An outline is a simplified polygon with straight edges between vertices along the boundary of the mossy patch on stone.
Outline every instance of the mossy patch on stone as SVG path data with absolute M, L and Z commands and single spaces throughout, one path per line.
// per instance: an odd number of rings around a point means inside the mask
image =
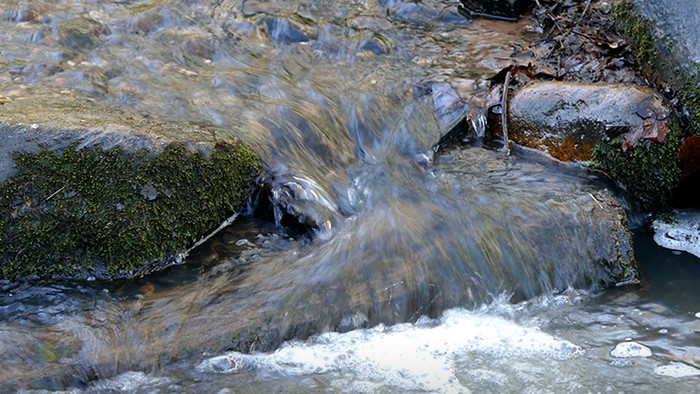
M 687 81 L 679 94 L 680 99 L 689 112 L 690 120 L 689 128 L 690 130 L 689 134 L 700 136 L 700 65 L 697 65 L 695 73 Z
M 17 153 L 14 158 L 16 171 L 0 188 L 0 279 L 15 280 L 30 278 L 85 278 L 91 276 L 106 279 L 135 276 L 154 271 L 170 264 L 185 250 L 241 207 L 247 198 L 253 181 L 262 170 L 260 157 L 244 144 L 217 143 L 208 158 L 175 142 L 155 156 L 145 150 L 129 152 L 121 148 L 106 150 L 96 146 L 79 150 L 72 146 L 61 152 Z
M 647 65 L 653 68 L 659 55 L 654 43 L 654 37 L 652 33 L 653 25 L 651 21 L 639 17 L 633 10 L 634 4 L 629 1 L 624 1 L 617 4 L 613 7 L 613 18 L 620 28 L 621 32 L 626 36 L 631 47 L 631 49 L 640 65 Z
M 598 144 L 593 151 L 593 166 L 607 173 L 617 182 L 623 185 L 636 197 L 641 201 L 645 208 L 654 211 L 661 211 L 667 209 L 670 200 L 680 181 L 681 175 L 677 153 L 683 134 L 678 124 L 672 124 L 665 141 L 661 143 L 646 140 L 641 142 L 632 149 L 623 152 L 624 136 L 619 137 L 606 144 Z
M 654 33 L 654 22 L 640 15 L 631 1 L 625 0 L 613 6 L 613 16 L 619 30 L 628 40 L 631 51 L 641 68 L 645 78 L 654 81 L 663 80 L 663 84 L 667 84 L 671 86 L 683 105 L 688 111 L 690 115 L 690 122 L 685 129 L 686 135 L 700 135 L 700 64 L 696 64 L 686 67 L 678 64 L 678 55 L 671 51 L 675 44 L 672 38 L 664 36 L 660 37 Z

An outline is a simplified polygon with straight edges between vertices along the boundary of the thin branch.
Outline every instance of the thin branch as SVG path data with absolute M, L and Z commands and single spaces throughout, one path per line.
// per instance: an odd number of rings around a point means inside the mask
M 504 150 L 507 156 L 510 155 L 509 143 L 508 142 L 507 117 L 508 107 L 507 109 L 508 99 L 508 92 L 510 81 L 511 75 L 510 71 L 506 73 L 505 80 L 503 86 L 501 108 L 502 106 L 502 126 L 504 142 Z
M 596 202 L 601 209 L 605 209 L 604 208 L 601 204 L 593 195 L 594 194 L 588 193 L 591 198 Z
M 577 22 L 575 23 L 574 28 L 578 26 L 579 24 L 583 19 L 591 3 L 591 0 L 588 0 L 584 9 L 584 10 L 581 15 Z
M 60 192 L 65 189 L 66 186 L 64 184 L 64 186 L 60 188 L 45 199 L 45 203 L 46 202 L 52 198 Z

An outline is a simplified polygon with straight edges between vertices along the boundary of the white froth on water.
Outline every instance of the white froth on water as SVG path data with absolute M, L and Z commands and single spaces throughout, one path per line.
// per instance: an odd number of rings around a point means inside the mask
M 688 252 L 700 258 L 700 211 L 694 210 L 679 210 L 674 213 L 675 223 L 669 223 L 659 220 L 654 221 L 653 226 L 655 233 L 654 240 L 658 245 L 670 249 Z
M 162 387 L 170 383 L 171 379 L 162 377 L 158 377 L 153 375 L 138 371 L 129 371 L 109 379 L 99 380 L 83 391 L 86 393 L 128 393 L 138 392 L 144 387 Z M 79 390 L 75 390 L 68 393 L 77 393 L 82 392 Z
M 609 353 L 613 357 L 620 358 L 643 357 L 648 357 L 652 356 L 652 352 L 650 348 L 636 342 L 630 341 L 628 342 L 623 342 L 616 345 L 616 347 Z
M 354 389 L 373 390 L 388 386 L 403 390 L 454 392 L 468 392 L 460 383 L 456 373 L 455 358 L 468 354 L 496 359 L 540 357 L 562 360 L 578 357 L 585 352 L 582 348 L 570 342 L 557 339 L 535 328 L 522 326 L 503 318 L 459 309 L 454 309 L 446 312 L 439 321 L 423 318 L 414 324 L 401 324 L 390 327 L 381 326 L 344 333 L 329 333 L 313 337 L 304 342 L 296 341 L 289 342 L 272 354 L 254 354 L 250 355 L 234 352 L 205 360 L 197 367 L 200 372 L 221 373 L 230 373 L 242 370 L 258 370 L 298 376 L 336 372 L 346 378 L 338 378 L 333 386 L 351 385 Z
M 689 365 L 683 363 L 677 362 L 673 362 L 667 365 L 659 366 L 654 369 L 654 373 L 659 375 L 678 378 L 696 376 L 700 376 L 700 370 Z

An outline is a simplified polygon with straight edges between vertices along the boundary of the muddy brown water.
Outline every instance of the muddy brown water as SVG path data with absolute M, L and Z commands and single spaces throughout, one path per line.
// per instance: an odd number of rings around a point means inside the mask
M 510 63 L 513 50 L 531 38 L 527 19 L 515 24 L 490 21 L 466 21 L 455 12 L 458 1 L 215 1 L 4 1 L 1 8 L 0 101 L 27 99 L 86 100 L 173 121 L 202 125 L 233 134 L 254 146 L 266 161 L 273 206 L 270 220 L 244 218 L 191 256 L 186 264 L 146 278 L 126 282 L 4 286 L 0 295 L 0 392 L 21 389 L 71 389 L 93 392 L 339 391 L 362 392 L 656 391 L 660 388 L 690 393 L 699 381 L 691 374 L 700 363 L 697 338 L 700 304 L 691 284 L 673 279 L 668 291 L 656 291 L 667 282 L 605 290 L 598 283 L 613 280 L 589 258 L 599 248 L 581 230 L 598 224 L 596 200 L 611 193 L 609 185 L 577 167 L 552 162 L 523 149 L 507 159 L 502 152 L 473 147 L 455 147 L 435 157 L 433 145 L 467 114 L 478 132 L 484 120 L 469 100 L 483 95 L 488 77 Z M 637 251 L 653 279 L 656 260 L 693 269 L 696 262 L 653 248 L 644 233 L 637 238 Z M 650 357 L 613 358 L 609 353 L 618 343 L 635 340 L 653 350 Z M 314 223 L 313 231 L 303 234 L 279 225 L 287 212 Z M 285 341 L 284 333 L 319 334 L 330 330 L 345 332 L 316 335 L 304 341 Z M 237 341 L 231 334 L 255 321 L 258 331 Z M 225 349 L 263 350 L 262 342 L 278 352 L 261 354 L 226 353 Z M 668 371 L 691 371 L 690 376 L 672 378 Z M 327 318 L 290 327 L 320 313 Z M 672 295 L 676 288 L 686 289 L 681 302 Z M 359 299 L 374 307 L 355 311 Z

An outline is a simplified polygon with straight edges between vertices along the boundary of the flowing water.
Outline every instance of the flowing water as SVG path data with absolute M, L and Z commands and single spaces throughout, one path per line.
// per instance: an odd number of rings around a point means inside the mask
M 178 122 L 199 124 L 244 139 L 265 158 L 266 173 L 258 206 L 192 255 L 185 264 L 145 278 L 108 283 L 6 284 L 0 294 L 0 391 L 41 388 L 99 392 L 335 391 L 352 392 L 582 392 L 697 391 L 700 362 L 700 295 L 690 279 L 698 277 L 698 261 L 653 247 L 650 235 L 640 229 L 634 243 L 642 266 L 643 284 L 603 290 L 620 279 L 597 259 L 616 241 L 605 235 L 605 201 L 612 203 L 611 186 L 576 166 L 557 163 L 520 148 L 511 156 L 474 145 L 434 149 L 455 126 L 467 133 L 458 139 L 480 140 L 486 119 L 478 105 L 486 100 L 487 78 L 510 63 L 530 34 L 527 22 L 466 21 L 457 12 L 457 0 L 244 1 L 240 0 L 62 1 L 1 1 L 0 102 L 41 97 L 61 101 L 82 100 Z

